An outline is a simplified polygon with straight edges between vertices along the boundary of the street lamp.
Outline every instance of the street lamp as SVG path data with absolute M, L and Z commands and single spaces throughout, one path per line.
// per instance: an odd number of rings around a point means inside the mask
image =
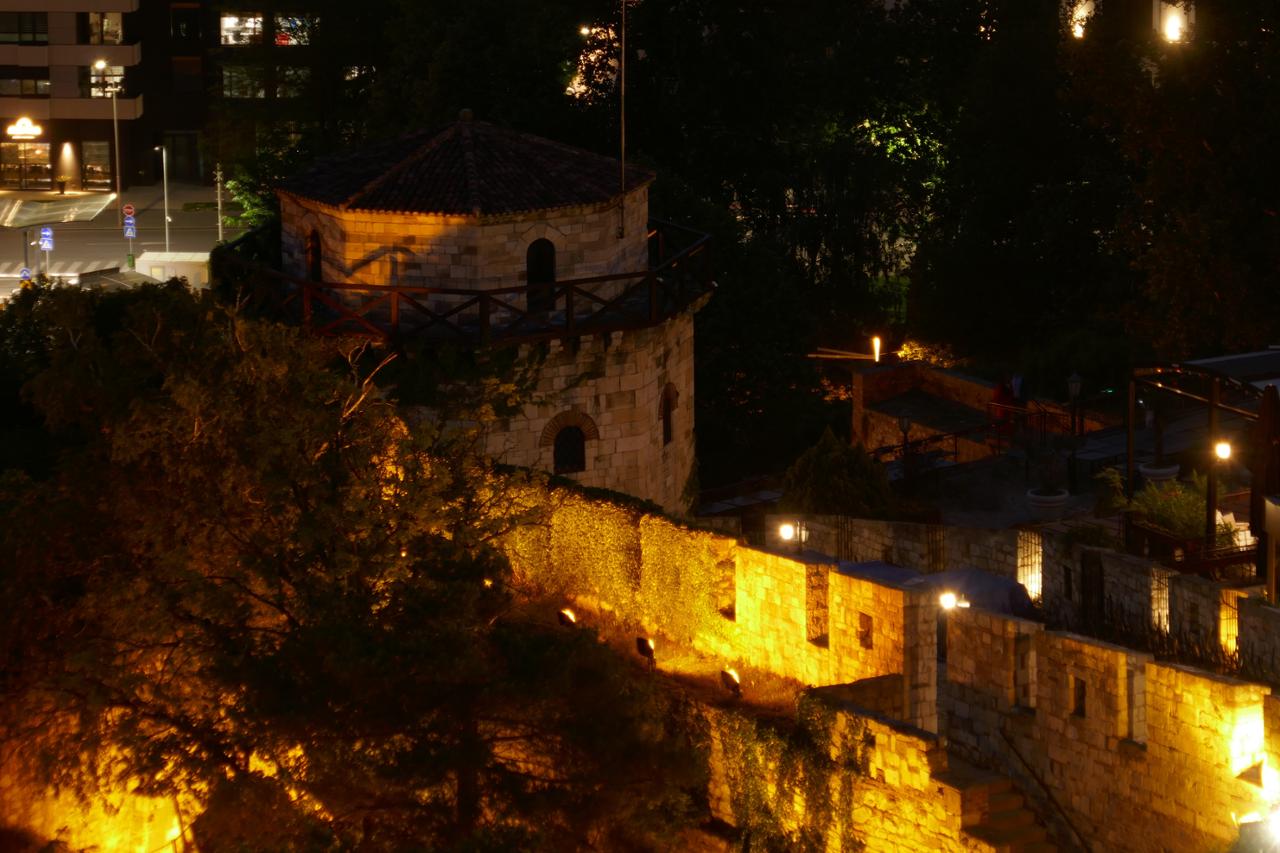
M 1210 548 L 1215 544 L 1217 529 L 1217 469 L 1219 463 L 1229 461 L 1232 451 L 1231 443 L 1224 440 L 1220 440 L 1215 443 L 1209 466 L 1206 498 L 1205 547 Z
M 903 414 L 898 417 L 898 425 L 902 435 L 902 450 L 901 455 L 902 477 L 904 486 L 908 479 L 909 433 L 911 425 L 911 420 L 908 415 Z
M 114 168 L 118 222 L 118 226 L 123 224 L 122 203 L 121 165 L 117 99 L 119 84 L 113 81 L 109 86 L 112 107 L 114 152 Z M 106 81 L 106 70 L 108 66 L 105 59 L 98 59 L 94 65 Z
M 1071 428 L 1073 436 L 1083 431 L 1081 420 L 1079 416 L 1079 399 L 1082 387 L 1082 378 L 1078 373 L 1074 371 L 1068 379 L 1068 388 L 1071 407 Z
M 167 169 L 167 147 L 164 145 L 155 146 L 155 150 L 162 152 L 162 169 L 164 216 L 165 228 L 165 249 L 166 253 L 170 252 L 170 227 L 169 204 Z

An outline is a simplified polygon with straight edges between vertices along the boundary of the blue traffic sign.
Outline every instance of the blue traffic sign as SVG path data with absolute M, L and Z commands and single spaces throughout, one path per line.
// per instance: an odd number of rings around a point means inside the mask
M 123 221 L 123 225 L 130 227 L 136 226 L 136 221 L 134 215 L 125 215 Z
M 137 236 L 137 231 L 135 227 L 131 225 L 126 225 L 124 228 L 124 237 L 127 239 L 135 239 Z
M 32 269 L 24 267 L 20 270 L 19 274 L 20 280 L 25 281 L 30 281 L 32 278 Z
M 54 247 L 54 242 L 52 238 L 46 238 L 42 236 L 39 242 L 39 249 L 42 251 L 52 251 Z
M 45 226 L 41 228 L 40 235 L 41 239 L 53 240 L 53 230 L 51 226 Z

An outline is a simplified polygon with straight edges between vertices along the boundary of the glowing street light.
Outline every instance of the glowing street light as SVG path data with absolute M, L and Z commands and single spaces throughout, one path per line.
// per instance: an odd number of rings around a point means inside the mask
M 1230 443 L 1226 441 L 1220 441 L 1215 444 L 1215 455 L 1219 460 L 1226 461 L 1231 458 L 1232 451 L 1232 447 Z
M 955 609 L 958 603 L 958 599 L 955 593 L 948 591 L 941 594 L 939 598 L 939 603 L 944 610 L 951 610 Z
M 155 150 L 162 152 L 162 166 L 163 186 L 164 208 L 165 232 L 165 249 L 166 253 L 170 252 L 170 224 L 167 167 L 167 146 L 163 145 L 155 146 Z
M 121 177 L 121 166 L 117 98 L 120 83 L 113 81 L 108 87 L 105 82 L 107 79 L 106 72 L 108 65 L 105 59 L 99 59 L 94 63 L 94 67 L 101 75 L 105 86 L 109 89 L 112 107 L 114 150 L 114 172 L 115 176 L 118 225 L 123 224 Z

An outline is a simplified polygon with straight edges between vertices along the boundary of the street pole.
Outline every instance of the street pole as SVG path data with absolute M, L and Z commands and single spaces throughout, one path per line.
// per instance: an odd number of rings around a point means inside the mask
M 115 160 L 115 178 L 117 201 L 117 207 L 118 227 L 123 224 L 122 199 L 121 159 L 117 100 L 118 86 L 112 86 L 111 97 L 113 121 L 113 129 Z
M 23 268 L 30 269 L 29 258 L 29 247 L 30 243 L 29 236 L 29 229 L 23 229 Z
M 215 167 L 216 198 L 217 206 L 217 217 L 218 239 L 219 243 L 223 242 L 224 237 L 223 230 L 222 186 L 223 180 L 223 174 L 219 162 Z
M 155 148 L 162 153 L 162 171 L 165 229 L 165 249 L 166 253 L 170 253 L 170 225 L 168 184 L 167 173 L 167 147 L 163 144 Z

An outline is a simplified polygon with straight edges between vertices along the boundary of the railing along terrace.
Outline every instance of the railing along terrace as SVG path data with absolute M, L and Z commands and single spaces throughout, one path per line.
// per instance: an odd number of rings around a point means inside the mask
M 219 264 L 219 278 L 254 291 L 259 306 L 273 309 L 280 317 L 324 335 L 355 335 L 390 341 L 417 339 L 473 345 L 506 345 L 649 327 L 676 314 L 711 287 L 709 236 L 667 222 L 649 221 L 650 268 L 643 271 L 587 277 L 541 284 L 478 288 L 412 286 L 326 282 L 299 278 L 242 258 L 235 244 L 229 244 Z
M 1161 528 L 1145 523 L 1133 513 L 1124 513 L 1122 530 L 1125 547 L 1130 554 L 1150 558 L 1182 573 L 1195 574 L 1214 580 L 1222 580 L 1255 575 L 1258 562 L 1258 544 L 1244 546 L 1207 542 L 1202 538 L 1179 537 Z

